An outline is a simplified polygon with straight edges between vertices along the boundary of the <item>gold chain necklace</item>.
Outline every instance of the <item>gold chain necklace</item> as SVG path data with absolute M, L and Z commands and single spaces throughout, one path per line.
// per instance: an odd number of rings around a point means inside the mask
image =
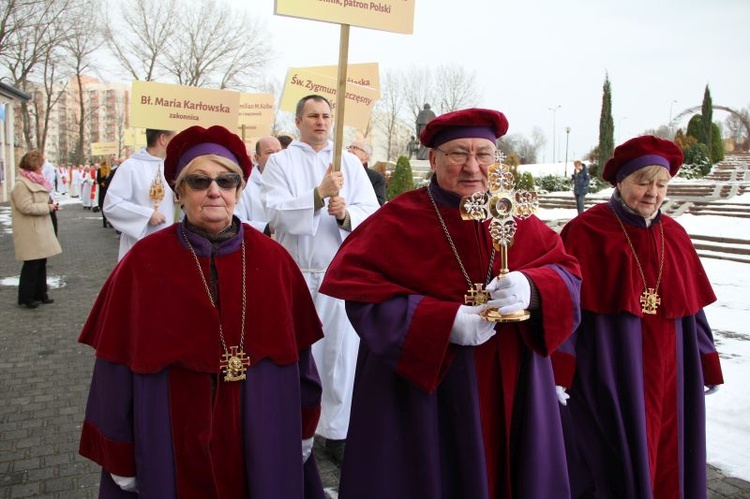
M 219 316 L 219 334 L 224 353 L 220 360 L 220 368 L 224 376 L 224 381 L 240 381 L 246 379 L 246 371 L 250 364 L 250 360 L 244 352 L 244 339 L 246 312 L 246 286 L 245 243 L 243 238 L 241 244 L 242 266 L 242 302 L 241 325 L 241 336 L 239 346 L 233 346 L 228 349 L 224 338 L 221 317 L 196 254 L 186 234 L 184 226 L 182 228 L 182 235 L 193 257 L 196 264 L 206 292 L 213 307 L 216 309 Z
M 661 240 L 661 256 L 658 276 L 656 284 L 654 288 L 648 288 L 643 269 L 631 240 L 622 221 L 617 213 L 613 209 L 613 213 L 624 233 L 627 241 L 630 247 L 642 279 L 644 290 L 640 297 L 640 301 L 642 309 L 642 313 L 646 314 L 655 315 L 658 307 L 661 303 L 658 291 L 662 277 L 665 258 L 665 246 L 663 230 L 663 225 L 660 221 L 659 225 Z
M 482 305 L 490 301 L 490 292 L 483 288 L 492 280 L 492 270 L 496 251 L 493 245 L 486 279 L 485 283 L 473 283 L 468 274 L 464 266 L 442 216 L 433 197 L 429 187 L 426 187 L 427 193 L 433 207 L 436 213 L 441 226 L 455 258 L 466 281 L 468 286 L 464 299 L 464 304 L 472 306 Z

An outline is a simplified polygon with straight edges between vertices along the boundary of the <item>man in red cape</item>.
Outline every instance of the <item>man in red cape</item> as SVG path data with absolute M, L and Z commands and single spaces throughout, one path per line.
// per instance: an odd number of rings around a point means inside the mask
M 444 114 L 430 122 L 419 138 L 430 149 L 430 165 L 434 174 L 429 187 L 409 192 L 386 204 L 347 238 L 327 272 L 321 292 L 346 300 L 348 316 L 361 338 L 350 427 L 342 466 L 340 498 L 535 498 L 568 497 L 569 491 L 561 422 L 549 355 L 571 334 L 578 322 L 579 269 L 576 261 L 564 251 L 560 237 L 534 216 L 518 221 L 515 240 L 509 252 L 510 274 L 499 280 L 500 258 L 494 252 L 487 222 L 462 221 L 458 208 L 461 197 L 488 189 L 487 170 L 496 156 L 495 140 L 508 130 L 504 114 L 487 109 L 470 109 Z M 488 304 L 507 314 L 529 308 L 531 320 L 513 323 L 491 323 L 478 315 Z M 487 305 L 472 306 L 464 301 L 474 282 L 484 284 L 491 293 Z

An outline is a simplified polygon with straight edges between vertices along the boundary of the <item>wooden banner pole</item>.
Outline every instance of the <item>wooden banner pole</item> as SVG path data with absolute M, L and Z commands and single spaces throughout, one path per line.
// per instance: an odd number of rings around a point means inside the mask
M 339 52 L 338 71 L 335 115 L 334 120 L 335 129 L 334 140 L 334 156 L 333 171 L 340 171 L 343 143 L 344 121 L 345 101 L 347 77 L 350 24 L 341 24 Z

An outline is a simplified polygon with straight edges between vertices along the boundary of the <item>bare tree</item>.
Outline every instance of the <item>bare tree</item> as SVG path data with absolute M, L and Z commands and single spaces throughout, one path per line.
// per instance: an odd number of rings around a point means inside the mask
M 543 148 L 546 145 L 547 141 L 545 134 L 541 126 L 535 125 L 532 129 L 532 134 L 531 141 L 533 148 L 534 154 L 533 161 L 529 160 L 529 163 L 534 163 L 538 162 L 538 156 L 539 150 Z
M 155 81 L 159 76 L 159 66 L 169 43 L 178 33 L 178 23 L 174 21 L 178 16 L 179 8 L 176 0 L 130 0 L 119 4 L 119 23 L 107 18 L 105 24 L 105 37 L 107 45 L 118 61 L 126 74 L 136 80 Z
M 85 151 L 86 139 L 87 123 L 91 115 L 98 111 L 99 102 L 90 102 L 84 94 L 84 80 L 87 72 L 92 71 L 91 60 L 92 55 L 104 44 L 103 34 L 99 28 L 99 0 L 79 0 L 76 7 L 82 9 L 77 23 L 71 27 L 69 35 L 63 42 L 63 46 L 69 57 L 70 65 L 76 80 L 76 88 L 78 95 L 77 132 L 78 136 L 74 153 L 73 161 L 77 163 L 83 163 L 86 157 Z
M 7 0 L 0 9 L 0 42 L 0 57 L 9 52 L 15 52 L 20 38 L 19 34 L 29 29 L 29 25 L 33 24 L 36 18 L 33 14 L 44 9 L 43 3 L 36 0 Z
M 202 2 L 193 2 L 185 7 L 177 21 L 179 27 L 166 52 L 163 67 L 180 85 L 204 87 L 208 86 L 222 89 L 233 88 L 237 89 L 252 86 L 273 55 L 267 42 L 268 36 L 263 25 L 247 15 L 214 0 L 207 0 Z
M 48 0 L 43 2 L 13 1 L 8 4 L 9 9 L 3 12 L 7 15 L 1 20 L 6 24 L 1 28 L 4 46 L 0 50 L 0 60 L 10 75 L 13 85 L 34 97 L 32 105 L 22 100 L 20 104 L 20 114 L 25 144 L 27 148 L 39 147 L 39 137 L 35 132 L 38 128 L 40 117 L 33 114 L 41 106 L 40 102 L 44 100 L 40 92 L 40 82 L 46 76 L 46 72 L 42 74 L 42 78 L 32 73 L 42 64 L 44 69 L 48 68 L 51 55 L 66 31 L 60 28 L 61 22 L 65 19 L 72 0 Z
M 476 83 L 476 74 L 468 71 L 462 67 L 457 65 L 444 65 L 439 67 L 435 70 L 434 77 L 435 93 L 438 99 L 438 106 L 439 114 L 450 112 L 469 107 L 475 106 L 479 96 L 479 92 Z
M 404 111 L 405 99 L 401 90 L 403 87 L 400 82 L 401 74 L 392 70 L 387 72 L 383 81 L 381 96 L 375 107 L 375 118 L 386 139 L 386 154 L 387 160 L 391 160 L 396 159 L 401 151 L 399 137 L 404 134 L 400 133 L 402 120 L 400 117 Z
M 404 71 L 396 81 L 399 86 L 398 91 L 402 93 L 407 107 L 411 115 L 411 122 L 415 123 L 419 113 L 425 103 L 433 104 L 436 99 L 436 95 L 431 73 L 428 68 L 412 67 Z

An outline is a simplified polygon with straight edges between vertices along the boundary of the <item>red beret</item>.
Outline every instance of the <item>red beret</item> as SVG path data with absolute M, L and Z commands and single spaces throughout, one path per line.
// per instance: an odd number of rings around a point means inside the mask
M 630 139 L 616 148 L 613 155 L 606 163 L 602 174 L 602 178 L 614 186 L 620 181 L 632 173 L 646 166 L 655 165 L 662 166 L 669 171 L 670 177 L 674 177 L 683 163 L 683 154 L 680 148 L 672 141 L 648 135 Z
M 184 130 L 172 138 L 167 146 L 166 157 L 164 164 L 164 170 L 165 178 L 172 187 L 183 168 L 198 156 L 215 154 L 226 158 L 237 164 L 241 168 L 245 181 L 249 177 L 252 167 L 252 163 L 247 153 L 246 146 L 240 137 L 221 126 L 215 125 L 206 129 L 200 126 L 193 126 Z
M 508 128 L 508 121 L 502 113 L 494 110 L 477 108 L 471 108 L 447 113 L 437 117 L 430 121 L 420 134 L 420 141 L 425 147 L 434 148 L 448 141 L 461 138 L 486 138 L 494 143 L 496 139 L 504 135 Z

